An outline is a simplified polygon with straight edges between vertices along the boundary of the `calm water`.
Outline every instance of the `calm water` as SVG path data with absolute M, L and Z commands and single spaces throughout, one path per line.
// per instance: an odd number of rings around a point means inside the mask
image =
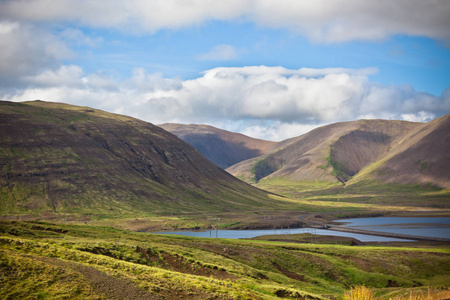
M 360 218 L 339 220 L 339 222 L 344 222 L 343 226 L 361 229 L 385 232 L 444 238 L 450 238 L 450 218 L 440 217 L 433 218 L 401 217 L 378 217 L 374 218 Z M 263 235 L 290 234 L 311 233 L 321 235 L 340 236 L 351 237 L 364 242 L 379 241 L 406 241 L 408 240 L 359 234 L 318 229 L 302 228 L 297 229 L 283 230 L 280 229 L 276 230 L 218 230 L 217 235 L 220 238 L 228 238 L 233 239 L 246 238 L 250 238 Z M 216 231 L 169 231 L 167 232 L 156 232 L 159 234 L 171 234 L 198 237 L 216 237 Z
M 338 221 L 346 223 L 342 226 L 375 231 L 396 233 L 423 236 L 445 238 L 450 238 L 450 218 L 444 217 L 377 217 L 373 218 L 360 218 L 340 220 Z
M 408 240 L 366 235 L 326 230 L 319 229 L 301 228 L 296 229 L 284 230 L 272 230 L 274 229 L 266 230 L 218 230 L 218 238 L 225 238 L 235 239 L 244 238 L 250 238 L 263 235 L 285 234 L 289 234 L 310 233 L 321 235 L 340 236 L 351 237 L 359 240 L 364 242 L 375 241 L 406 241 Z M 188 236 L 209 238 L 210 236 L 214 238 L 216 235 L 215 231 L 193 231 L 173 231 L 171 232 L 155 232 L 158 234 L 171 234 Z

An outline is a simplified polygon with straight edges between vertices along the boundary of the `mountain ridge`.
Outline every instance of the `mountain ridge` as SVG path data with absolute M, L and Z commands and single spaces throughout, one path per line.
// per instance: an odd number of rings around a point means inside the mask
M 371 172 L 374 178 L 387 182 L 416 183 L 425 184 L 432 184 L 443 188 L 450 189 L 450 154 L 448 150 L 450 147 L 450 114 L 444 116 L 423 124 L 418 127 L 407 134 L 395 149 L 392 149 L 392 153 L 388 153 L 382 159 L 383 165 Z
M 188 124 L 190 125 L 171 123 L 157 125 L 174 134 L 201 152 L 209 160 L 224 169 L 241 161 L 267 153 L 277 147 L 277 143 L 249 137 L 242 134 L 227 131 L 207 125 L 197 124 Z
M 370 180 L 375 179 L 384 182 L 394 182 L 406 184 L 431 184 L 443 188 L 450 189 L 450 183 L 449 173 L 450 165 L 450 158 L 444 149 L 450 148 L 450 140 L 448 133 L 450 128 L 448 115 L 424 124 L 404 121 L 382 120 L 362 120 L 336 123 L 317 128 L 308 133 L 293 139 L 283 147 L 275 150 L 268 154 L 247 160 L 227 168 L 228 172 L 248 182 L 256 182 L 265 178 L 283 177 L 291 180 L 324 181 L 347 183 L 351 184 L 359 180 Z M 384 159 L 398 149 L 403 149 L 402 153 L 414 145 L 423 150 L 416 150 L 420 155 L 413 155 L 414 151 L 410 149 L 408 155 L 401 161 Z M 439 128 L 439 133 L 434 132 L 434 137 L 427 142 L 420 142 L 421 138 L 414 142 L 410 140 L 429 126 L 429 135 Z M 430 164 L 435 166 L 426 171 Z M 389 164 L 396 167 L 389 169 Z M 402 169 L 401 165 L 410 166 Z M 373 168 L 370 172 L 364 170 Z M 432 173 L 438 173 L 433 178 Z M 360 173 L 367 174 L 363 177 Z
M 195 149 L 161 128 L 143 121 L 86 107 L 73 106 L 67 104 L 38 101 L 17 103 L 0 101 L 0 171 L 0 193 L 3 200 L 0 207 L 1 214 L 33 213 L 38 212 L 94 214 L 119 214 L 136 213 L 157 214 L 175 211 L 182 213 L 204 211 L 217 211 L 241 209 L 250 209 L 258 205 L 276 205 L 265 192 L 245 184 L 207 160 Z

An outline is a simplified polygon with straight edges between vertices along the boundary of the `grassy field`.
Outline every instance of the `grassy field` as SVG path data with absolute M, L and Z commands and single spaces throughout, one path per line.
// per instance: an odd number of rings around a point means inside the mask
M 110 227 L 82 225 L 62 225 L 40 222 L 4 222 L 0 222 L 0 299 L 123 299 L 125 294 L 129 299 L 271 299 L 279 298 L 302 299 L 341 299 L 352 287 L 365 286 L 371 288 L 378 300 L 419 291 L 447 291 L 450 280 L 450 248 L 415 249 L 411 248 L 378 247 L 296 243 L 279 241 L 210 239 L 157 235 L 120 230 Z
M 335 184 L 329 182 L 315 181 L 295 181 L 283 178 L 269 178 L 259 182 L 256 186 L 265 190 L 294 199 L 316 201 L 333 202 L 333 205 L 329 203 L 328 206 L 332 206 L 338 205 L 340 201 L 346 203 L 350 208 L 352 205 L 355 209 L 371 207 L 377 208 L 388 207 L 402 207 L 443 208 L 450 208 L 450 191 L 431 186 L 427 186 L 408 184 L 385 183 L 374 181 L 366 181 L 344 186 L 341 183 Z M 326 203 L 320 205 L 326 207 Z
M 217 218 L 221 220 L 216 224 L 223 229 L 249 229 L 301 227 L 300 217 L 309 215 L 317 222 L 330 222 L 334 219 L 367 216 L 396 215 L 417 216 L 423 215 L 434 216 L 450 216 L 450 191 L 427 186 L 388 184 L 382 184 L 371 182 L 362 183 L 346 186 L 324 182 L 312 182 L 292 181 L 280 178 L 266 179 L 258 183 L 257 187 L 270 191 L 269 198 L 272 202 L 272 206 L 264 205 L 254 206 L 253 210 L 239 209 L 212 211 L 199 206 L 197 212 L 183 211 L 182 207 L 149 213 L 141 212 L 134 214 L 127 211 L 117 214 L 107 214 L 95 213 L 85 214 L 51 213 L 53 212 L 2 216 L 0 219 L 23 221 L 47 221 L 64 224 L 83 224 L 115 227 L 121 229 L 135 231 L 148 231 L 194 229 L 205 229 L 210 227 L 210 218 Z

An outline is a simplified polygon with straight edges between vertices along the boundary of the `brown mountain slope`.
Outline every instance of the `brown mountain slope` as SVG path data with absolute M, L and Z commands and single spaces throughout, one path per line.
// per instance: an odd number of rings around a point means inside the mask
M 416 127 L 411 131 L 388 153 L 376 164 L 355 178 L 352 182 L 370 178 L 381 180 L 386 182 L 430 184 L 445 188 L 450 190 L 450 115 L 447 115 Z
M 405 135 L 421 126 L 421 123 L 416 123 L 400 121 L 370 120 L 358 120 L 360 121 L 336 123 L 318 128 L 295 139 L 291 139 L 287 145 L 268 154 L 242 162 L 227 169 L 231 174 L 250 181 L 257 181 L 266 177 L 283 177 L 294 180 L 319 180 L 335 182 L 339 181 L 345 182 L 369 165 L 380 159 L 396 145 Z
M 83 107 L 38 101 L 23 103 L 0 102 L 0 199 L 0 214 L 7 214 L 37 212 L 103 214 L 151 213 L 217 211 L 251 208 L 262 205 L 277 205 L 262 191 L 254 188 L 236 179 L 204 158 L 198 151 L 166 131 L 149 123 L 132 118 Z
M 222 168 L 226 168 L 239 162 L 247 159 L 262 155 L 276 148 L 277 143 L 253 138 L 237 133 L 230 132 L 206 125 L 197 125 L 193 124 L 189 125 L 166 123 L 158 126 L 174 134 L 201 152 L 209 160 Z

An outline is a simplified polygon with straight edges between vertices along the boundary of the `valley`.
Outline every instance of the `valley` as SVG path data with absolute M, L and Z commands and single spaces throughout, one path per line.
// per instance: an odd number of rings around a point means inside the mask
M 449 294 L 447 289 L 450 252 L 448 247 L 421 248 L 374 246 L 353 246 L 316 243 L 293 243 L 294 236 L 287 237 L 278 236 L 276 241 L 271 238 L 252 240 L 212 239 L 157 235 L 120 230 L 102 226 L 52 224 L 44 222 L 4 222 L 0 222 L 0 268 L 2 272 L 0 295 L 6 299 L 24 297 L 40 298 L 121 299 L 124 290 L 131 299 L 172 299 L 182 297 L 188 299 L 274 299 L 278 298 L 305 299 L 335 299 L 354 286 L 367 286 L 375 288 L 377 299 L 405 299 L 402 295 L 427 295 L 431 292 L 438 297 Z
M 404 295 L 433 293 L 439 297 L 449 292 L 450 250 L 448 242 L 432 241 L 362 242 L 351 238 L 310 234 L 280 234 L 287 229 L 329 224 L 342 219 L 366 217 L 450 217 L 449 163 L 449 115 L 428 123 L 376 120 L 364 120 L 334 124 L 319 128 L 299 137 L 276 143 L 254 139 L 206 126 L 171 124 L 162 126 L 174 134 L 152 124 L 133 118 L 84 107 L 40 101 L 17 103 L 2 101 L 0 107 L 0 274 L 0 294 L 2 298 L 64 299 L 122 299 L 126 293 L 130 299 L 341 299 L 351 288 L 370 287 L 379 299 L 406 299 Z M 279 230 L 278 234 L 243 240 L 217 239 L 163 235 L 167 231 L 208 230 L 213 226 L 220 230 Z M 173 134 L 183 135 L 185 142 Z

